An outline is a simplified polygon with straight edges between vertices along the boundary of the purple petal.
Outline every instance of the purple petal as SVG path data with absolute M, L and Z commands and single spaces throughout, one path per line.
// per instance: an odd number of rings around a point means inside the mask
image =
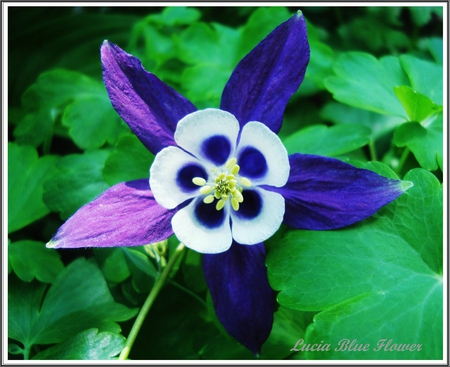
M 411 186 L 410 182 L 389 179 L 365 169 L 359 169 L 336 159 L 311 155 L 295 154 L 289 157 L 291 168 L 289 180 L 284 188 L 270 188 L 284 196 L 286 204 L 284 222 L 290 226 L 296 228 L 315 230 L 334 229 L 349 225 L 373 215 L 378 209 L 395 199 Z
M 85 205 L 81 208 L 61 226 L 56 234 L 46 246 L 53 248 L 106 247 L 143 245 L 161 241 L 172 235 L 171 219 L 177 210 L 166 210 L 156 202 L 149 188 L 148 179 L 143 179 L 119 184 L 107 190 L 95 200 Z
M 234 337 L 255 355 L 259 355 L 262 345 L 268 337 L 272 327 L 275 302 L 274 294 L 268 282 L 265 264 L 265 250 L 263 244 L 247 246 L 234 242 L 228 251 L 217 254 L 204 254 L 203 267 L 207 283 L 211 293 L 217 317 L 230 335 Z
M 103 69 L 103 78 L 108 94 L 113 106 L 120 116 L 126 122 L 141 141 L 154 155 L 166 146 L 176 145 L 173 137 L 178 121 L 188 114 L 196 110 L 194 105 L 156 77 L 144 69 L 139 59 L 128 54 L 111 42 L 105 41 L 101 47 L 101 57 Z
M 304 77 L 310 54 L 305 21 L 303 15 L 299 12 L 274 30 L 245 57 L 238 64 L 225 87 L 222 97 L 221 109 L 228 111 L 236 116 L 242 126 L 250 121 L 258 121 L 265 124 L 276 133 L 280 130 L 285 108 L 292 94 L 297 91 Z

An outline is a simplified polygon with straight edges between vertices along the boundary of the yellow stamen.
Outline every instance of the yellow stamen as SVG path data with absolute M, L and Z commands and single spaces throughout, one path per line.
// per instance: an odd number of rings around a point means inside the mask
M 220 211 L 224 206 L 225 205 L 225 201 L 222 199 L 218 201 L 216 205 L 216 210 Z
M 236 158 L 232 158 L 228 160 L 226 164 L 226 168 L 230 169 L 231 168 L 236 164 L 237 160 Z
M 231 201 L 232 206 L 235 211 L 237 211 L 239 208 L 239 202 L 234 198 L 232 198 Z
M 205 194 L 205 195 L 210 193 L 213 189 L 214 188 L 208 185 L 206 185 L 200 188 L 200 192 L 201 194 Z
M 194 177 L 192 180 L 193 183 L 198 186 L 204 186 L 206 184 L 206 180 L 204 178 L 198 177 Z
M 239 172 L 240 168 L 240 166 L 238 165 L 234 165 L 231 170 L 231 172 L 234 176 L 235 175 Z
M 214 201 L 214 197 L 213 195 L 209 195 L 207 196 L 203 199 L 203 201 L 204 203 L 209 204 L 213 202 Z
M 252 185 L 250 180 L 244 177 L 241 177 L 240 180 L 242 185 L 247 187 L 251 187 L 251 185 Z
M 243 197 L 240 191 L 239 190 L 235 190 L 233 193 L 234 198 L 240 203 L 244 202 L 243 201 Z

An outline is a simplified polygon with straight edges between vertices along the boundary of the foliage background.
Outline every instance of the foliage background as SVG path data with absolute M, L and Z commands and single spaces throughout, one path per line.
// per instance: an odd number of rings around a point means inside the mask
M 198 108 L 218 106 L 222 89 L 238 61 L 274 28 L 298 8 L 270 7 L 15 7 L 8 7 L 8 287 L 9 359 L 102 359 L 117 358 L 136 314 L 177 242 L 173 237 L 165 246 L 103 249 L 47 250 L 45 244 L 57 229 L 73 212 L 115 183 L 145 177 L 153 159 L 111 107 L 101 80 L 99 47 L 106 38 L 142 60 L 145 67 L 193 101 Z M 438 7 L 306 7 L 301 9 L 308 22 L 311 58 L 305 81 L 288 105 L 280 136 L 289 151 L 336 157 L 387 176 L 413 181 L 415 186 L 399 199 L 379 211 L 375 216 L 343 230 L 322 232 L 281 229 L 267 244 L 269 280 L 279 294 L 273 332 L 261 351 L 264 359 L 443 359 L 442 238 L 443 123 L 442 72 L 443 9 Z M 215 317 L 201 269 L 201 256 L 189 250 L 179 263 L 148 316 L 129 358 L 134 359 L 252 359 L 253 355 L 225 333 Z M 345 338 L 374 346 L 381 338 L 393 339 L 393 343 L 422 343 L 421 352 L 289 351 L 299 338 L 311 343 L 336 343 Z

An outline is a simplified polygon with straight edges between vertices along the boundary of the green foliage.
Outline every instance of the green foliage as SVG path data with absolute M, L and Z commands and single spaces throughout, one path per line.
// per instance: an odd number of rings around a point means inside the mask
M 83 154 L 74 154 L 63 157 L 58 161 L 57 165 L 59 172 L 46 182 L 44 189 L 44 200 L 46 204 L 51 210 L 60 212 L 62 218 L 66 218 L 75 212 L 78 208 L 92 200 L 108 188 L 109 186 L 105 181 L 102 174 L 102 170 L 108 155 L 108 151 L 104 150 L 96 150 L 94 151 L 87 151 Z
M 118 355 L 125 345 L 125 338 L 119 334 L 111 332 L 99 332 L 98 329 L 88 329 L 67 340 L 64 342 L 49 348 L 44 351 L 37 354 L 33 357 L 33 360 L 108 360 L 115 359 L 113 357 Z
M 115 333 L 121 332 L 117 321 L 124 321 L 134 316 L 137 312 L 115 302 L 112 297 L 102 274 L 96 265 L 82 258 L 78 258 L 62 271 L 44 296 L 46 288 L 44 284 L 16 282 L 10 286 L 8 304 L 9 312 L 8 319 L 9 337 L 22 343 L 28 355 L 32 345 L 60 343 L 84 330 L 95 327 L 102 331 L 107 331 Z
M 39 158 L 35 148 L 28 146 L 23 146 L 13 143 L 8 143 L 8 228 L 8 232 L 13 232 L 41 218 L 50 212 L 43 202 L 42 196 L 44 191 L 43 186 L 46 181 L 55 175 L 56 170 L 55 165 L 58 157 L 52 156 L 47 156 Z
M 40 281 L 46 283 L 53 283 L 56 277 L 64 270 L 64 266 L 60 258 L 60 254 L 45 248 L 45 244 L 37 241 L 24 240 L 19 242 L 8 243 L 8 259 L 12 268 L 19 278 L 26 282 L 30 282 L 35 278 Z
M 154 158 L 113 110 L 102 81 L 99 47 L 106 38 L 142 60 L 143 66 L 193 102 L 199 108 L 218 107 L 223 89 L 235 66 L 253 47 L 297 9 L 282 7 L 187 7 L 170 6 L 137 8 L 109 7 L 9 8 L 8 179 L 8 352 L 14 359 L 53 360 L 115 360 L 123 348 L 133 319 L 179 244 L 174 235 L 162 243 L 136 247 L 58 251 L 46 249 L 44 245 L 66 218 L 114 184 L 149 177 L 149 169 Z M 357 167 L 366 168 L 388 177 L 412 181 L 415 185 L 372 217 L 344 229 L 329 231 L 290 230 L 285 225 L 266 243 L 269 280 L 278 293 L 278 305 L 271 334 L 263 346 L 261 359 L 360 359 L 419 360 L 443 358 L 443 277 L 444 272 L 442 183 L 444 175 L 443 50 L 443 8 L 435 6 L 315 7 L 301 9 L 307 20 L 311 56 L 304 81 L 289 103 L 280 136 L 289 153 L 305 153 L 344 158 Z M 144 323 L 129 359 L 156 360 L 254 360 L 254 356 L 225 332 L 215 314 L 202 269 L 202 255 L 190 250 L 178 259 Z M 392 343 L 422 344 L 420 351 L 374 351 L 382 338 Z M 300 338 L 307 343 L 330 343 L 330 351 L 291 351 Z M 359 345 L 370 344 L 369 351 L 335 350 L 345 338 Z
M 306 342 L 312 344 L 325 340 L 335 346 L 329 352 L 306 352 L 306 357 L 312 359 L 328 358 L 339 359 L 442 359 L 442 231 L 442 187 L 435 177 L 423 170 L 414 170 L 405 176 L 405 180 L 410 180 L 415 184 L 412 189 L 382 210 L 374 217 L 340 231 L 289 231 L 276 248 L 269 253 L 267 263 L 271 285 L 280 292 L 277 302 L 286 307 L 304 311 L 320 311 L 306 331 Z M 377 342 L 384 338 L 394 338 L 396 343 L 423 343 L 422 350 L 414 352 L 374 351 Z M 363 353 L 334 350 L 340 340 L 349 336 L 360 344 L 371 344 L 370 350 Z

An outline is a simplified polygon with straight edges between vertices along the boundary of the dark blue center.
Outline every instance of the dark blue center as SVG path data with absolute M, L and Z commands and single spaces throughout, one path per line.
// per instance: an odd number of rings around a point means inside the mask
M 179 170 L 177 176 L 177 183 L 183 192 L 190 192 L 195 190 L 200 187 L 192 182 L 193 177 L 201 177 L 207 180 L 207 174 L 204 168 L 199 165 L 194 163 L 190 163 Z
M 203 201 L 199 200 L 195 208 L 195 214 L 199 222 L 204 226 L 210 229 L 216 228 L 222 225 L 225 218 L 225 210 L 216 210 L 215 206 L 216 206 L 215 202 L 210 204 L 205 204 Z
M 204 157 L 208 159 L 212 162 L 217 165 L 221 165 L 225 163 L 229 157 L 231 152 L 231 144 L 229 140 L 226 136 L 220 135 L 216 135 L 209 138 L 204 141 L 201 148 L 203 153 Z
M 251 147 L 245 147 L 241 152 L 238 158 L 238 163 L 240 167 L 240 175 L 251 178 L 259 178 L 263 177 L 266 173 L 268 169 L 267 163 L 265 157 L 260 151 L 255 148 Z
M 234 213 L 241 219 L 252 219 L 258 216 L 262 209 L 262 199 L 260 195 L 257 191 L 251 190 L 244 190 L 242 193 L 244 199 L 242 203 L 240 203 L 239 210 Z

